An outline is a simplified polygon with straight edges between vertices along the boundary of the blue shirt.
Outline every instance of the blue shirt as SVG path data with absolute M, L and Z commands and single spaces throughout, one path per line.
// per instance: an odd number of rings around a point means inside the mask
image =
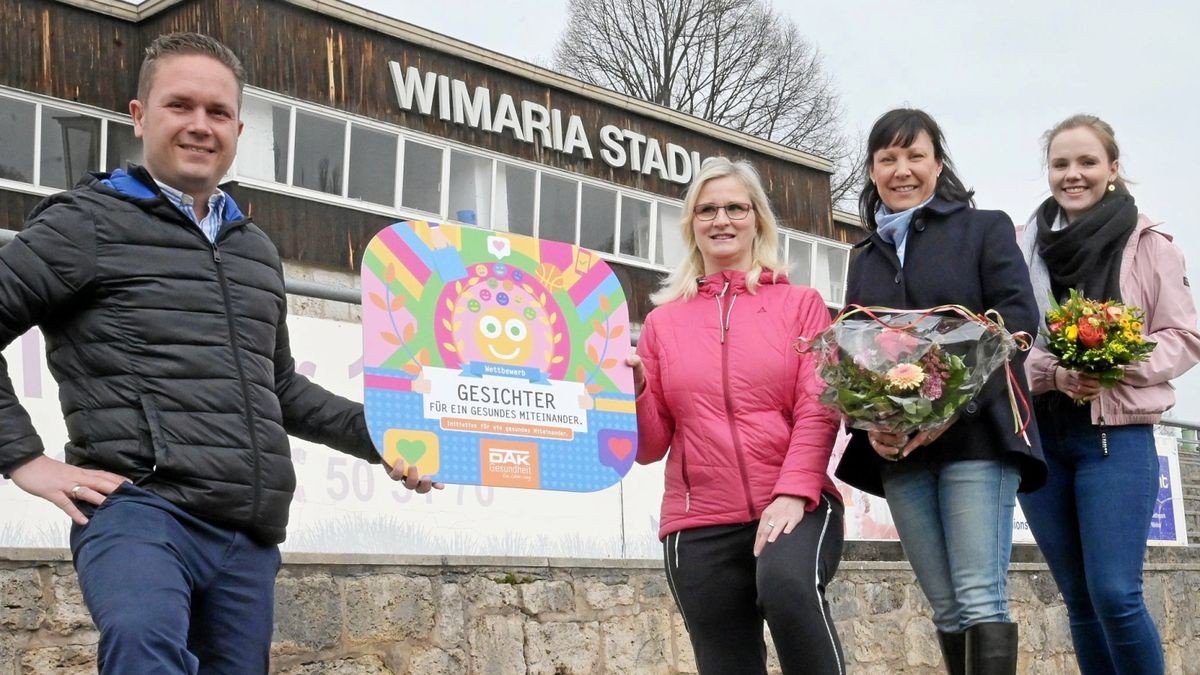
M 198 220 L 194 207 L 194 198 L 160 181 L 155 180 L 157 184 L 168 200 L 197 225 L 211 243 L 215 243 L 217 236 L 224 221 L 224 215 L 227 195 L 222 191 L 218 189 L 208 198 L 208 213 L 203 220 Z

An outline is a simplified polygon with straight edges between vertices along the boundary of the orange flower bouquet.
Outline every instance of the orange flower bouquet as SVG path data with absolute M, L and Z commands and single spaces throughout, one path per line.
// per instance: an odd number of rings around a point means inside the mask
M 1144 316 L 1139 308 L 1110 301 L 1102 302 L 1085 298 L 1077 291 L 1072 289 L 1067 300 L 1061 304 L 1051 297 L 1052 307 L 1046 314 L 1047 329 L 1043 332 L 1048 350 L 1058 358 L 1060 367 L 1096 375 L 1104 387 L 1114 387 L 1123 377 L 1123 366 L 1148 359 L 1156 345 L 1142 335 Z

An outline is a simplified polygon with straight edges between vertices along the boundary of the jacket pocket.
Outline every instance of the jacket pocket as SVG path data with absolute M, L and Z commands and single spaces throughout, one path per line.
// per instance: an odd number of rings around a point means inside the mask
M 691 504 L 691 482 L 687 462 L 687 454 L 685 450 L 685 446 L 682 440 L 682 433 L 673 445 L 671 451 L 679 455 L 681 474 L 684 490 L 684 509 L 685 513 L 690 512 Z
M 168 448 L 162 430 L 158 408 L 150 396 L 142 393 L 139 398 L 149 433 L 153 454 L 154 465 L 151 471 L 156 473 L 166 466 L 169 457 Z

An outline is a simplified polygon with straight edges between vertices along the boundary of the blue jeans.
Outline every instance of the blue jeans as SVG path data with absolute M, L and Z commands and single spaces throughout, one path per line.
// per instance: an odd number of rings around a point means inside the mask
M 101 673 L 212 674 L 250 674 L 267 672 L 272 631 L 274 581 L 281 561 L 277 546 L 257 544 L 241 533 L 203 522 L 150 492 L 126 482 L 93 512 L 90 507 L 87 526 L 71 528 L 71 548 L 84 600 L 100 633 L 97 667 Z
M 933 610 L 935 627 L 944 632 L 957 632 L 979 623 L 1008 621 L 1007 573 L 1011 554 L 1012 524 L 1020 473 L 1016 463 L 1002 460 L 966 460 L 943 463 L 887 466 L 883 476 L 886 497 L 904 549 L 920 585 Z
M 1077 660 L 1083 675 L 1138 674 L 1161 674 L 1165 670 L 1160 636 L 1145 606 L 1142 590 L 1143 563 L 1153 510 L 1157 498 L 1159 466 L 1151 425 L 1136 425 L 1100 428 L 1091 424 L 1088 406 L 1039 402 L 1038 423 L 1049 471 L 1048 483 L 1038 491 L 1021 497 L 1022 508 L 1066 603 Z M 1107 434 L 1108 456 L 1102 454 L 1101 433 Z

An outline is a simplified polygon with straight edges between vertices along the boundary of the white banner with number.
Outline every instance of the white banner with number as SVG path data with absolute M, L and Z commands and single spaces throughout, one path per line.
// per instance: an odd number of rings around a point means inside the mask
M 594 558 L 653 558 L 662 556 L 657 534 L 664 465 L 635 466 L 619 484 L 595 493 L 571 493 L 455 485 L 427 495 L 416 495 L 392 482 L 380 467 L 294 438 L 292 449 L 299 482 L 284 550 L 306 552 L 534 556 Z M 293 316 L 288 320 L 298 370 L 332 391 L 355 400 L 362 400 L 361 331 L 357 324 Z M 41 333 L 34 329 L 3 352 L 17 392 L 43 438 L 50 455 L 62 459 L 66 436 L 54 381 L 47 370 Z M 53 505 L 26 494 L 6 480 L 0 478 L 0 547 L 66 547 L 70 519 Z M 1186 544 L 1177 448 L 1173 438 L 1157 437 L 1161 466 L 1159 502 L 1152 529 L 1151 544 Z M 855 540 L 889 540 L 897 536 L 885 501 L 842 486 L 846 510 L 846 537 Z M 1033 543 L 1026 524 L 1018 511 L 1013 540 Z
M 623 482 L 599 492 L 581 494 L 456 485 L 428 495 L 416 495 L 389 479 L 381 467 L 293 438 L 292 449 L 299 482 L 284 550 L 309 552 L 639 558 L 661 556 L 657 535 L 657 518 L 662 482 L 662 465 L 634 468 Z M 298 370 L 332 391 L 355 400 L 362 401 L 361 334 L 358 324 L 291 316 L 289 326 Z M 3 352 L 17 392 L 43 438 L 50 455 L 62 459 L 66 436 L 56 388 L 46 366 L 43 340 L 35 328 Z M 0 478 L 0 547 L 66 547 L 70 520 L 54 506 L 21 491 L 9 482 Z
M 1155 439 L 1159 462 L 1159 490 L 1148 539 L 1149 545 L 1174 546 L 1187 546 L 1187 539 L 1183 507 L 1181 475 L 1179 463 L 1177 439 L 1156 434 Z M 885 500 L 862 492 L 835 480 L 843 495 L 846 509 L 846 539 L 851 540 L 897 540 L 898 536 Z M 1032 544 L 1036 543 L 1019 503 L 1014 514 L 1013 543 Z M 843 446 L 839 443 L 833 465 Z M 847 439 L 839 438 L 842 443 Z

